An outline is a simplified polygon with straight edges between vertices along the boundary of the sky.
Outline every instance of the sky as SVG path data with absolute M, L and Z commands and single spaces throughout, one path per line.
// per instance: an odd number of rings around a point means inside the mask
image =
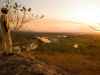
M 90 27 L 88 26 L 90 25 L 96 29 L 100 29 L 100 25 L 97 23 L 100 23 L 100 0 L 13 0 L 14 2 L 18 2 L 18 4 L 22 4 L 24 6 L 33 8 L 32 9 L 32 13 L 35 15 L 40 15 L 38 16 L 44 15 L 44 18 L 43 19 L 39 19 L 31 21 L 25 24 L 26 25 L 27 25 L 26 31 L 27 30 L 31 31 L 48 32 L 98 32 L 94 30 Z M 5 0 L 0 0 L 0 1 L 4 1 Z

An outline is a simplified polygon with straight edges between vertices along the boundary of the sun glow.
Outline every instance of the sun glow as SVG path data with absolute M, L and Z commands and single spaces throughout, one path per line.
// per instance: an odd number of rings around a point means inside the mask
M 42 0 L 44 1 L 38 0 L 29 0 L 31 1 L 24 0 L 24 3 L 23 0 L 13 0 L 17 2 L 18 2 L 18 3 L 26 6 L 27 7 L 31 7 L 32 9 L 31 13 L 33 13 L 35 15 L 40 15 L 38 16 L 44 15 L 44 18 L 43 19 L 39 19 L 33 20 L 27 23 L 25 23 L 27 27 L 27 30 L 42 32 L 92 32 L 96 31 L 91 28 L 92 27 L 96 29 L 100 30 L 100 24 L 99 26 L 100 22 L 100 0 Z
M 80 8 L 76 10 L 76 9 L 70 12 L 68 16 L 68 18 L 73 20 L 81 22 L 79 21 L 83 22 L 88 23 L 100 23 L 100 5 L 87 5 L 89 6 L 80 7 Z

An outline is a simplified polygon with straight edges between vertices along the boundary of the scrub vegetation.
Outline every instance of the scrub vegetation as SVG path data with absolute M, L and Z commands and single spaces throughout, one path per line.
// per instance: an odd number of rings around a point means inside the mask
M 20 43 L 24 45 L 26 43 L 32 42 L 33 41 L 37 42 L 38 46 L 39 47 L 31 51 L 23 51 L 23 53 L 29 54 L 35 56 L 36 58 L 37 59 L 46 63 L 50 65 L 55 65 L 59 67 L 71 75 L 99 75 L 100 73 L 100 34 L 76 34 L 72 33 L 74 34 L 69 33 L 71 34 L 63 33 L 37 33 L 33 32 L 35 33 L 17 33 L 13 40 L 13 45 L 20 45 Z M 59 42 L 44 43 L 44 42 L 37 38 L 38 37 L 48 37 L 48 39 L 55 39 L 55 38 L 59 40 Z M 77 44 L 78 46 L 78 48 L 73 47 L 73 45 L 74 45 Z M 56 37 L 58 36 L 68 36 L 66 37 Z M 17 38 L 20 37 L 20 39 Z M 13 35 L 12 36 L 13 38 Z M 20 40 L 21 39 L 23 40 Z M 16 43 L 18 44 L 15 44 Z

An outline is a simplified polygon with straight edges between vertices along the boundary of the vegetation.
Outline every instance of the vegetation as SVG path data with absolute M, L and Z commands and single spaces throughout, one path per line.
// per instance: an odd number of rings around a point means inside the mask
M 38 48 L 35 50 L 33 51 L 40 52 L 44 53 L 42 52 L 51 53 L 60 53 L 75 54 L 88 55 L 96 57 L 94 56 L 100 56 L 100 35 L 98 34 L 85 34 L 81 35 L 75 34 L 57 34 L 53 35 L 52 33 L 48 35 L 49 34 L 34 33 L 36 32 L 32 33 L 28 32 L 30 33 L 18 32 L 14 35 L 12 34 L 11 33 L 13 44 L 18 43 L 17 45 L 19 45 L 21 41 L 22 44 L 23 42 L 23 46 L 26 42 L 26 44 L 30 43 L 34 41 L 38 44 Z M 39 36 L 40 37 L 46 36 L 44 37 L 49 37 L 47 38 L 51 40 L 54 39 L 58 39 L 59 41 L 59 43 L 55 42 L 48 43 L 44 43 L 44 42 L 37 38 L 35 38 Z M 78 48 L 76 48 L 72 47 L 76 44 L 78 44 Z M 63 36 L 65 35 L 68 37 L 56 37 L 59 36 Z
M 56 33 L 31 33 L 17 32 L 15 35 L 12 31 L 11 34 L 12 38 L 13 46 L 19 46 L 27 44 L 29 44 L 34 41 L 38 44 L 38 49 L 37 47 L 34 51 L 26 52 L 28 51 L 24 51 L 24 53 L 28 53 L 35 56 L 38 59 L 47 63 L 51 65 L 53 64 L 54 65 L 58 66 L 67 72 L 71 75 L 99 75 L 100 73 L 100 40 L 100 34 L 86 34 L 82 35 L 76 34 Z M 31 21 L 29 20 L 34 20 L 38 18 L 42 18 L 45 16 L 43 15 L 40 17 L 37 16 L 39 15 L 34 16 L 34 14 L 31 14 L 31 8 L 27 8 L 15 2 L 14 5 L 12 0 L 6 0 L 5 2 L 5 6 L 8 8 L 10 13 L 9 12 L 8 16 L 10 20 L 10 23 L 13 24 L 13 31 L 17 31 L 24 26 L 25 23 Z M 35 37 L 39 37 L 37 36 L 41 37 L 46 36 L 44 37 L 48 37 L 48 39 L 57 39 L 59 40 L 58 44 L 57 42 L 46 43 Z M 76 44 L 78 45 L 78 48 L 76 48 L 72 47 Z M 68 36 L 66 37 L 56 37 L 58 36 Z M 1 37 L 0 39 L 0 44 L 1 42 Z M 0 51 L 1 49 L 1 44 L 0 46 Z M 11 16 L 14 15 L 16 16 Z M 22 14 L 19 14 L 20 13 Z
M 51 65 L 53 64 L 54 65 L 58 66 L 67 72 L 72 75 L 99 75 L 100 73 L 99 68 L 100 70 L 100 34 L 85 34 L 81 35 L 77 34 L 66 34 L 58 33 L 60 34 L 56 33 L 58 34 L 50 33 L 26 33 L 20 32 L 20 33 L 18 32 L 13 40 L 13 45 L 20 45 L 20 41 L 23 44 L 27 44 L 34 41 L 37 42 L 38 46 L 38 48 L 32 51 L 28 52 L 29 51 L 24 51 L 24 53 L 26 53 L 30 54 L 34 56 L 38 59 Z M 53 42 L 49 43 L 45 43 L 39 39 L 35 37 L 42 37 L 44 36 L 49 38 L 47 39 L 58 39 L 59 41 L 59 43 Z M 73 46 L 74 44 L 78 44 L 78 48 L 74 48 Z M 58 36 L 68 36 L 66 37 L 56 37 Z M 12 37 L 13 39 L 13 34 Z
M 46 53 L 39 54 L 33 53 L 35 54 L 31 54 L 34 55 L 38 59 L 45 62 L 46 63 L 51 64 L 49 65 L 54 65 L 58 66 L 64 70 L 71 75 L 99 75 L 100 73 L 99 69 L 100 71 L 100 57 L 94 57 L 87 55 L 89 56 L 85 56 L 80 54 L 81 55 L 77 54 L 72 54 L 74 55 L 65 53 L 61 53 L 57 54 L 59 53 L 55 54 L 44 54 Z
M 38 48 L 38 50 L 36 48 L 36 52 L 37 51 L 41 50 L 40 51 L 40 53 L 42 48 L 42 52 L 55 53 L 60 53 L 75 54 L 80 54 L 84 55 L 99 56 L 100 54 L 100 38 L 99 40 L 100 36 L 100 35 L 96 35 L 92 34 L 94 35 L 68 35 L 68 37 L 56 37 L 55 35 L 49 36 L 51 38 L 52 36 L 52 39 L 55 38 L 59 40 L 59 43 L 54 43 L 54 42 L 46 44 L 48 43 L 46 43 L 40 42 L 40 44 Z M 74 44 L 78 44 L 78 48 L 74 48 L 73 46 Z M 48 35 L 47 36 L 48 38 Z
M 44 17 L 44 15 L 40 16 L 40 17 L 37 15 L 32 14 L 31 12 L 31 8 L 26 8 L 28 7 L 22 6 L 23 5 L 16 3 L 18 2 L 14 2 L 13 0 L 5 0 L 3 4 L 5 5 L 0 7 L 6 7 L 9 11 L 8 16 L 10 23 L 10 25 L 14 25 L 13 26 L 12 30 L 16 32 L 20 30 L 21 28 L 26 27 L 28 26 L 24 26 L 26 22 L 29 22 L 31 20 L 40 19 Z M 0 14 L 1 16 L 1 12 Z
M 37 59 L 38 59 L 45 62 L 49 64 L 52 64 L 58 66 L 67 72 L 72 75 L 99 75 L 100 73 L 99 68 L 100 70 L 100 38 L 99 40 L 100 36 L 99 34 L 87 34 L 83 35 L 73 34 L 70 35 L 69 33 L 67 37 L 55 37 L 59 35 L 62 36 L 64 36 L 60 34 L 54 35 L 50 34 L 52 35 L 47 35 L 47 37 L 59 39 L 59 43 L 49 43 L 49 44 L 41 42 L 40 40 L 39 43 L 40 44 L 38 48 L 34 51 L 28 52 L 28 53 L 33 55 L 37 57 Z M 78 48 L 74 48 L 73 46 L 74 44 L 78 44 Z M 43 35 L 46 36 L 46 35 L 47 34 Z M 63 34 L 66 35 L 68 34 Z M 42 34 L 41 36 L 43 36 Z M 27 53 L 26 51 L 25 53 Z

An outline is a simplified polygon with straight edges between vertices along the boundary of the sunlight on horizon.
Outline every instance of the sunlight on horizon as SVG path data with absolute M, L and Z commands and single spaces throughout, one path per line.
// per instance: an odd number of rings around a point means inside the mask
M 76 21 L 82 22 L 83 20 L 83 22 L 86 21 L 88 23 L 99 23 L 100 21 L 100 8 L 99 10 L 100 6 L 92 5 L 94 6 L 89 6 L 82 8 L 78 10 L 72 10 L 74 11 L 69 14 L 69 18 L 70 18 Z
M 64 13 L 65 13 L 65 15 L 64 16 L 60 15 L 59 18 L 66 20 L 74 21 L 87 24 L 96 24 L 100 23 L 100 5 L 99 4 L 95 4 L 91 3 L 88 5 L 80 5 L 80 7 L 74 9 L 69 11 L 69 13 L 67 12 L 67 8 Z M 67 13 L 68 14 L 66 14 L 66 13 Z M 67 17 L 66 18 L 66 16 L 67 16 Z
M 30 6 L 32 9 L 32 13 L 35 15 L 40 15 L 38 16 L 44 15 L 44 18 L 40 20 L 37 20 L 31 21 L 27 23 L 26 22 L 27 28 L 25 29 L 29 30 L 42 31 L 62 31 L 66 32 L 71 31 L 75 32 L 78 31 L 83 31 L 94 32 L 96 31 L 92 29 L 88 26 L 90 25 L 95 28 L 98 29 L 100 29 L 100 25 L 97 23 L 100 23 L 100 0 L 87 0 L 89 1 L 85 0 L 58 0 L 60 1 L 56 0 L 42 0 L 44 1 L 40 0 L 14 0 L 14 2 L 18 2 L 18 4 L 22 4 L 22 6 L 25 6 L 29 8 Z M 1 0 L 0 3 L 2 2 Z

